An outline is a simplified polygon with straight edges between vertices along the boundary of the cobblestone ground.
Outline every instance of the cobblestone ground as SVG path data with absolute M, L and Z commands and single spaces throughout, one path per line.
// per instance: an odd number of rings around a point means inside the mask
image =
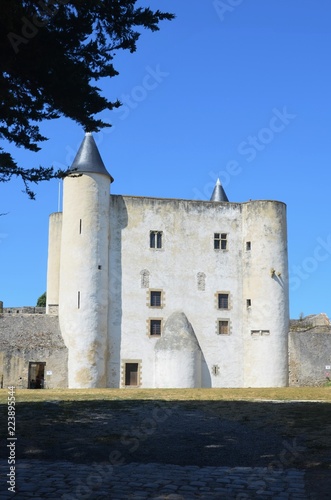
M 304 471 L 293 469 L 274 471 L 264 467 L 217 467 L 179 466 L 153 463 L 149 464 L 132 463 L 113 467 L 109 464 L 101 464 L 85 465 L 62 461 L 20 460 L 16 465 L 16 493 L 8 492 L 7 487 L 1 484 L 0 500 L 13 498 L 17 500 L 36 499 L 78 500 L 89 499 L 93 500 L 110 499 L 114 500 L 131 499 L 152 499 L 156 500 L 231 499 L 237 500 L 252 499 L 272 499 L 279 500 L 320 499 L 320 497 L 308 495 L 305 490 Z M 8 471 L 7 461 L 0 460 L 1 477 L 5 478 Z

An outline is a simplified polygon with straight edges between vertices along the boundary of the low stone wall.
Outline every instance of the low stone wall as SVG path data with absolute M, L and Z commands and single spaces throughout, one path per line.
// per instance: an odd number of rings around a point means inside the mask
M 5 314 L 13 314 L 11 315 L 18 314 L 45 314 L 46 312 L 46 308 L 44 307 L 24 306 L 22 307 L 14 307 L 4 308 L 0 309 L 0 312 L 2 312 Z
M 295 332 L 290 332 L 289 337 L 289 386 L 313 386 L 324 385 L 328 376 L 331 378 L 331 369 L 325 368 L 331 366 L 331 334 L 319 332 L 318 327 L 307 331 Z
M 67 387 L 67 364 L 68 360 L 67 349 L 63 341 L 60 331 L 57 317 L 43 314 L 0 314 L 0 379 L 3 387 L 7 387 L 13 385 L 19 388 L 28 388 L 28 380 L 29 362 L 36 362 L 45 363 L 45 379 L 44 384 L 45 388 L 56 388 Z

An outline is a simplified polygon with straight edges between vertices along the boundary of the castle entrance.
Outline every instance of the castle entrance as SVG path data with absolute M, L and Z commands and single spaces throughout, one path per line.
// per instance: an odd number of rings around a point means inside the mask
M 44 362 L 30 362 L 29 365 L 28 384 L 28 388 L 31 389 L 43 389 L 44 387 L 44 379 L 45 367 L 46 363 Z
M 125 366 L 125 385 L 128 386 L 137 386 L 138 384 L 138 363 L 126 363 Z

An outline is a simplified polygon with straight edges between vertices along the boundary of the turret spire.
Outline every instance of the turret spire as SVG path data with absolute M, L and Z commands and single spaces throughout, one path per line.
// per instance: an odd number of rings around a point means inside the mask
M 218 178 L 211 197 L 210 200 L 210 201 L 219 202 L 227 202 L 229 201 L 225 192 L 223 188 L 219 179 L 220 178 Z
M 111 183 L 114 180 L 107 170 L 104 164 L 92 134 L 93 133 L 87 132 L 83 140 L 74 160 L 72 165 L 69 170 L 70 172 L 83 173 L 97 173 L 101 174 L 106 175 L 111 178 Z

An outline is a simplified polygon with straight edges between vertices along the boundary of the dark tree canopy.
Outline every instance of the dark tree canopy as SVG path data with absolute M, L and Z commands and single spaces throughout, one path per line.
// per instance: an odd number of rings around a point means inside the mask
M 38 143 L 48 139 L 41 134 L 38 124 L 42 121 L 65 116 L 77 122 L 87 131 L 96 131 L 110 125 L 94 116 L 104 110 L 120 106 L 120 101 L 111 102 L 102 94 L 96 83 L 99 79 L 113 77 L 118 74 L 113 65 L 113 59 L 118 50 L 123 49 L 134 53 L 142 28 L 157 31 L 160 20 L 174 18 L 172 14 L 135 6 L 138 0 L 78 0 L 74 1 L 60 0 L 0 0 L 0 96 L 0 138 L 32 151 L 40 150 Z M 28 184 L 62 175 L 51 168 L 40 167 L 29 169 L 17 165 L 9 153 L 0 148 L 0 182 L 7 182 L 14 176 L 22 177 L 26 191 L 32 199 L 34 195 Z

